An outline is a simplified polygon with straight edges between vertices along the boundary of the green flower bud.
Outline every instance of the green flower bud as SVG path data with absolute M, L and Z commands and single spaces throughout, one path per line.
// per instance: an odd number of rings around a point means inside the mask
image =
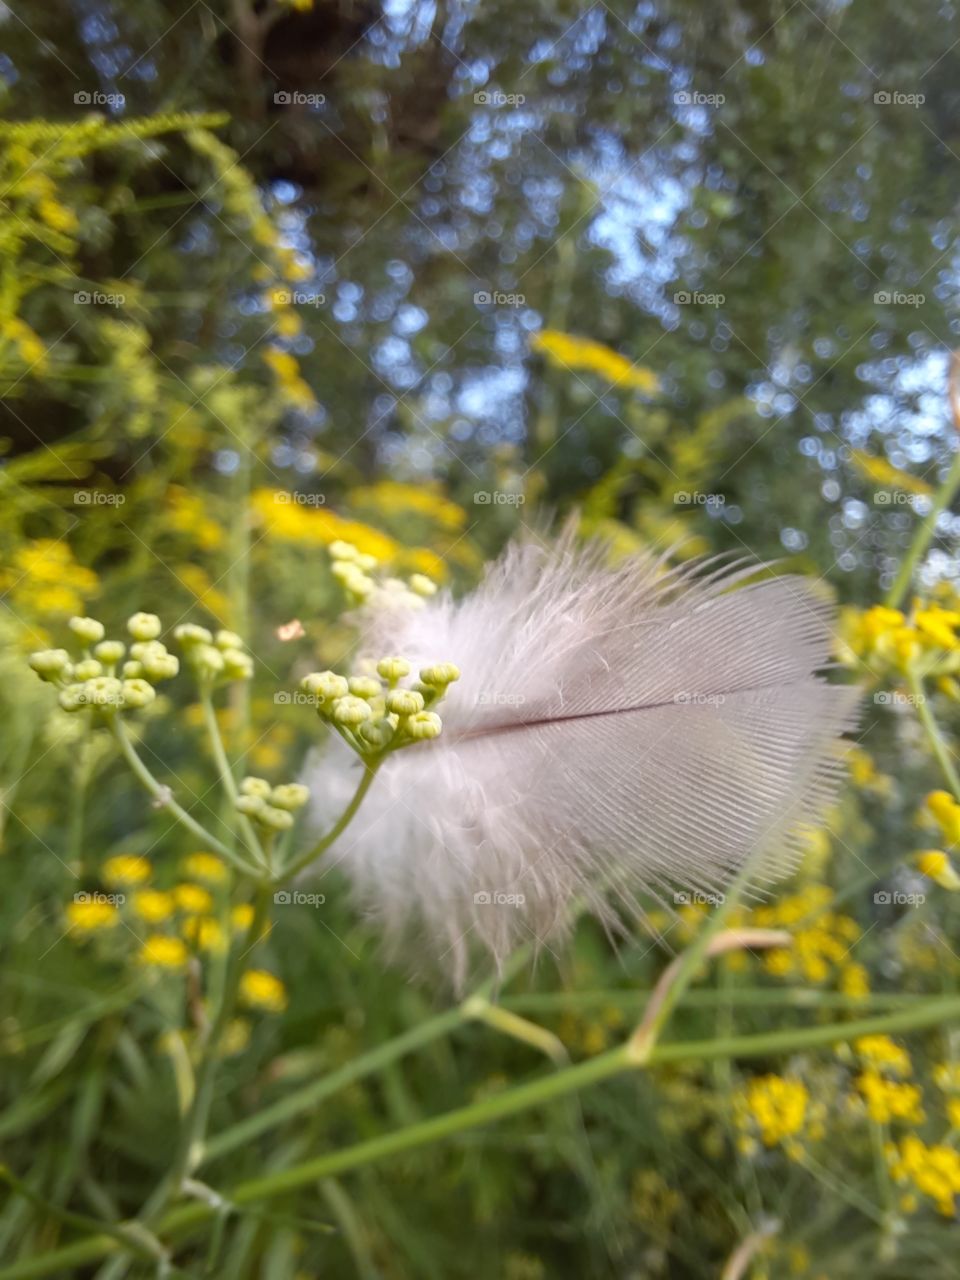
M 264 800 L 268 798 L 271 794 L 272 789 L 270 783 L 264 779 L 253 776 L 247 776 L 241 781 L 239 789 L 242 794 L 257 797 Z
M 213 680 L 224 671 L 225 663 L 223 654 L 211 644 L 196 644 L 190 646 L 187 656 L 199 679 L 204 680 Z
M 69 629 L 85 644 L 93 644 L 103 639 L 105 632 L 104 625 L 97 620 L 89 617 L 73 616 L 68 623 Z
M 142 677 L 144 673 L 142 662 L 137 661 L 128 661 L 123 664 L 121 673 L 124 678 L 129 679 Z
M 283 809 L 277 808 L 265 803 L 257 815 L 258 821 L 272 830 L 282 831 L 290 829 L 294 823 L 293 814 Z
M 377 672 L 384 679 L 393 684 L 410 673 L 411 668 L 410 663 L 401 657 L 387 657 L 377 662 Z
M 315 696 L 319 706 L 326 706 L 338 698 L 346 696 L 349 690 L 348 681 L 342 676 L 328 670 L 323 672 L 307 674 L 301 682 L 301 689 L 305 692 Z
M 70 665 L 70 657 L 67 651 L 63 649 L 48 649 L 36 651 L 31 654 L 28 660 L 30 666 L 39 677 L 46 681 L 53 681 L 63 674 Z
M 118 641 L 105 640 L 95 645 L 94 654 L 99 660 L 109 665 L 114 665 L 123 659 L 125 649 L 124 645 Z
M 70 684 L 59 692 L 58 697 L 59 706 L 66 712 L 74 712 L 83 709 L 87 704 L 84 691 L 84 684 Z
M 363 742 L 375 749 L 379 749 L 388 745 L 394 736 L 394 727 L 387 719 L 377 718 L 364 723 L 360 726 L 358 733 Z
M 245 646 L 243 639 L 238 635 L 232 631 L 220 629 L 216 634 L 215 639 L 216 646 L 222 650 L 234 649 L 243 650 Z
M 379 681 L 371 677 L 356 676 L 349 678 L 348 682 L 350 694 L 367 700 L 378 697 L 382 694 L 382 687 Z
M 425 705 L 423 695 L 413 690 L 396 689 L 389 692 L 386 697 L 386 704 L 388 711 L 396 715 L 407 716 L 423 711 Z
M 125 679 L 122 683 L 122 690 L 124 706 L 135 709 L 145 707 L 154 701 L 156 697 L 156 691 L 146 680 L 134 678 L 136 679 Z
M 332 717 L 336 723 L 346 726 L 355 726 L 363 723 L 372 717 L 370 706 L 361 698 L 353 696 L 346 696 L 338 699 L 332 704 Z
M 335 561 L 331 571 L 334 577 L 340 582 L 344 589 L 362 598 L 370 594 L 375 586 L 375 582 L 354 563 L 345 561 Z
M 417 595 L 423 597 L 430 597 L 436 594 L 438 590 L 437 584 L 425 575 L 417 573 L 411 576 L 409 580 L 409 588 Z
M 130 617 L 127 622 L 128 631 L 135 641 L 148 641 L 156 639 L 161 633 L 162 627 L 159 616 L 143 612 L 138 612 Z
M 377 558 L 370 554 L 362 553 L 358 553 L 355 558 L 355 562 L 362 571 L 369 572 L 376 568 L 379 562 Z
M 294 783 L 275 786 L 270 795 L 270 801 L 273 806 L 280 809 L 293 811 L 302 808 L 307 802 L 309 798 L 309 790 L 305 785 Z
M 187 648 L 201 644 L 211 645 L 213 641 L 213 635 L 207 628 L 194 624 L 181 624 L 174 629 L 174 638 L 182 647 Z
M 176 656 L 169 653 L 163 645 L 158 642 L 153 642 L 142 646 L 134 646 L 130 651 L 141 663 L 144 676 L 150 680 L 158 680 L 171 678 L 177 675 L 179 668 L 179 660 Z
M 103 667 L 101 663 L 95 659 L 85 659 L 75 664 L 73 671 L 74 678 L 78 681 L 86 681 L 97 677 L 103 675 Z
M 449 663 L 438 663 L 421 669 L 420 678 L 426 686 L 443 689 L 460 678 L 461 672 L 455 664 Z
M 439 716 L 432 712 L 422 711 L 410 717 L 405 726 L 406 732 L 413 741 L 433 740 L 440 735 L 442 728 L 442 722 Z
M 263 796 L 248 794 L 241 794 L 236 801 L 236 806 L 237 811 L 251 817 L 258 817 L 264 808 L 265 802 Z
M 120 680 L 111 676 L 99 676 L 86 681 L 82 687 L 83 698 L 88 705 L 94 706 L 102 710 L 116 710 L 123 705 L 123 686 Z
M 223 657 L 223 667 L 224 675 L 229 679 L 250 679 L 253 675 L 253 662 L 249 655 L 239 649 L 233 648 L 226 648 L 221 650 Z

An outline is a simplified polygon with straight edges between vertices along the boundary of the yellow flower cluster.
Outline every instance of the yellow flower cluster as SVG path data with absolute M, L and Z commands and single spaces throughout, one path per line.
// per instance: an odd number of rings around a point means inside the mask
M 225 886 L 229 877 L 228 867 L 217 857 L 208 851 L 197 851 L 181 859 L 181 870 L 190 878 L 165 889 L 151 886 L 152 868 L 147 858 L 138 855 L 122 854 L 111 856 L 101 866 L 101 880 L 112 889 L 132 889 L 128 899 L 123 893 L 78 895 L 66 908 L 66 917 L 71 932 L 82 938 L 114 927 L 121 920 L 121 909 L 128 906 L 134 921 L 130 931 L 139 937 L 141 922 L 155 930 L 144 938 L 138 954 L 139 962 L 150 967 L 177 970 L 186 965 L 192 950 L 208 953 L 222 952 L 228 943 L 223 927 L 214 914 L 216 902 L 209 886 L 218 889 Z M 233 929 L 239 932 L 249 927 L 252 910 L 247 906 L 238 906 L 233 912 L 231 922 Z
M 937 1087 L 945 1096 L 945 1106 L 949 1125 L 952 1130 L 960 1130 L 960 1062 L 938 1064 L 933 1070 L 933 1080 Z
M 615 385 L 647 394 L 652 394 L 659 390 L 660 384 L 656 374 L 648 368 L 632 362 L 627 358 L 601 343 L 591 339 L 547 329 L 533 336 L 530 344 L 554 365 L 569 370 L 582 370 L 599 375 Z
M 251 496 L 251 505 L 254 517 L 267 537 L 305 545 L 326 546 L 338 540 L 346 541 L 362 553 L 372 555 L 381 563 L 391 563 L 399 553 L 399 546 L 390 536 L 367 525 L 338 516 L 326 508 L 319 508 L 292 501 L 290 493 L 262 488 L 254 491 Z
M 853 966 L 846 959 L 863 931 L 851 916 L 826 909 L 833 896 L 833 890 L 823 884 L 813 884 L 770 905 L 757 908 L 750 913 L 750 922 L 754 927 L 788 929 L 792 935 L 792 947 L 773 949 L 765 953 L 762 963 L 767 972 L 778 977 L 792 978 L 801 977 L 812 983 L 826 983 L 839 971 L 840 980 L 858 988 L 862 986 L 865 972 L 859 965 L 852 974 L 846 971 Z
M 735 1123 L 741 1134 L 739 1145 L 743 1154 L 752 1155 L 758 1148 L 758 1141 L 768 1148 L 781 1145 L 789 1156 L 796 1157 L 802 1152 L 802 1139 L 817 1141 L 824 1133 L 825 1109 L 824 1104 L 812 1102 L 808 1089 L 801 1081 L 772 1074 L 752 1078 L 733 1096 L 733 1111 Z
M 888 1144 L 887 1153 L 891 1174 L 898 1183 L 910 1185 L 933 1201 L 941 1214 L 950 1218 L 954 1215 L 956 1198 L 960 1191 L 960 1152 L 944 1144 L 926 1144 L 914 1134 L 906 1135 L 898 1144 Z
M 856 1086 L 864 1101 L 870 1118 L 880 1124 L 887 1124 L 895 1121 L 910 1124 L 921 1124 L 925 1119 L 922 1094 L 919 1086 L 906 1082 L 888 1079 L 875 1068 L 869 1067 L 856 1078 Z
M 467 514 L 462 507 L 446 498 L 436 484 L 413 485 L 385 479 L 375 485 L 357 488 L 350 495 L 351 506 L 367 507 L 385 516 L 419 515 L 451 532 L 459 532 L 467 523 Z
M 850 608 L 841 612 L 839 656 L 849 666 L 865 665 L 875 675 L 886 671 L 905 672 L 922 656 L 925 670 L 931 674 L 948 675 L 960 669 L 960 637 L 956 634 L 960 623 L 960 607 L 948 607 L 938 602 L 923 603 L 916 599 L 909 614 L 879 604 L 866 610 Z
M 83 612 L 84 600 L 99 590 L 98 576 L 91 570 L 77 564 L 68 544 L 63 540 L 39 539 L 20 545 L 11 557 L 10 566 L 0 572 L 0 590 L 9 593 L 15 612 L 34 617 L 56 619 Z
M 180 486 L 170 486 L 165 494 L 167 507 L 166 523 L 169 528 L 186 536 L 194 547 L 204 551 L 216 550 L 223 545 L 225 535 L 222 525 L 209 514 L 209 502 L 206 496 L 189 492 Z
M 272 1012 L 283 1012 L 287 1005 L 287 994 L 283 983 L 273 974 L 264 970 L 252 969 L 245 972 L 240 982 L 239 993 L 241 1001 L 249 1007 Z

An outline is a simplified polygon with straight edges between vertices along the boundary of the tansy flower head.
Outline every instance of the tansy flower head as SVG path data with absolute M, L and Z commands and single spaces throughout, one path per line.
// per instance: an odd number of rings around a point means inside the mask
M 209 890 L 197 884 L 186 882 L 175 886 L 172 891 L 172 895 L 177 908 L 185 914 L 194 915 L 208 914 L 213 909 L 213 900 Z
M 66 914 L 68 923 L 71 929 L 81 934 L 87 934 L 115 926 L 119 918 L 116 905 L 100 896 L 81 895 L 67 905 Z
M 182 939 L 161 934 L 156 934 L 148 937 L 140 950 L 138 958 L 142 964 L 152 967 L 167 969 L 179 969 L 185 966 L 189 958 L 189 952 Z
M 286 990 L 282 982 L 272 974 L 263 970 L 247 970 L 240 981 L 240 998 L 247 1006 L 273 1012 L 281 1012 L 286 1008 L 287 1002 Z
M 181 868 L 185 875 L 207 884 L 216 885 L 224 883 L 228 877 L 228 871 L 222 860 L 214 854 L 203 851 L 188 854 L 180 863 Z
M 151 874 L 151 865 L 145 857 L 133 855 L 116 855 L 106 860 L 101 869 L 101 874 L 105 883 L 112 886 L 139 885 L 149 879 Z
M 953 866 L 949 857 L 945 852 L 938 850 L 926 850 L 918 853 L 913 857 L 918 870 L 943 888 L 952 891 L 960 890 L 960 877 Z
M 132 894 L 131 904 L 135 913 L 148 923 L 155 924 L 167 919 L 173 914 L 176 905 L 172 896 L 168 893 L 153 889 L 146 889 Z

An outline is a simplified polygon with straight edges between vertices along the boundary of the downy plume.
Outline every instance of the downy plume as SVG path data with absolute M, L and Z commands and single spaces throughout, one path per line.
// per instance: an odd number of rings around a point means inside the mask
M 801 577 L 755 579 L 761 566 L 704 561 L 670 569 L 663 558 L 645 556 L 610 569 L 603 546 L 578 544 L 570 531 L 550 548 L 531 542 L 510 546 L 474 593 L 459 602 L 442 592 L 416 609 L 375 607 L 364 637 L 364 653 L 401 653 L 416 669 L 438 660 L 456 663 L 463 676 L 446 694 L 441 737 L 387 758 L 352 824 L 332 855 L 391 944 L 408 940 L 463 982 L 471 946 L 480 942 L 499 963 L 521 942 L 551 941 L 567 927 L 572 903 L 584 903 L 609 924 L 637 914 L 644 893 L 672 902 L 677 887 L 717 895 L 749 856 L 754 857 L 756 889 L 794 869 L 800 853 L 798 827 L 817 820 L 832 797 L 838 770 L 838 736 L 854 724 L 858 690 L 829 683 L 816 673 L 829 659 L 831 609 Z M 360 764 L 339 738 L 334 735 L 310 762 L 307 780 L 319 804 L 317 824 L 329 825 L 358 783 Z

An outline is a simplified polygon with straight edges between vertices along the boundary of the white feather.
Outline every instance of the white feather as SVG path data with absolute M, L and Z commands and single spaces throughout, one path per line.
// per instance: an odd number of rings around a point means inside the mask
M 820 816 L 835 787 L 838 735 L 853 724 L 857 689 L 829 684 L 815 673 L 829 658 L 830 610 L 801 578 L 788 577 L 745 583 L 759 568 L 708 561 L 671 571 L 653 557 L 632 560 L 613 571 L 605 566 L 602 547 L 577 545 L 569 534 L 549 550 L 531 543 L 510 547 L 476 591 L 461 602 L 440 594 L 416 612 L 391 611 L 371 620 L 363 648 L 368 655 L 401 654 L 415 666 L 454 661 L 463 673 L 441 705 L 442 737 L 389 756 L 355 820 L 328 858 L 342 869 L 390 942 L 410 938 L 462 980 L 471 943 L 482 943 L 499 963 L 519 942 L 549 940 L 564 929 L 573 899 L 583 900 L 609 923 L 613 900 L 623 915 L 638 911 L 638 896 L 684 888 L 716 893 L 756 850 L 758 884 L 789 872 L 798 857 L 796 828 Z M 327 826 L 344 807 L 359 777 L 359 764 L 337 737 L 308 766 L 316 818 Z

